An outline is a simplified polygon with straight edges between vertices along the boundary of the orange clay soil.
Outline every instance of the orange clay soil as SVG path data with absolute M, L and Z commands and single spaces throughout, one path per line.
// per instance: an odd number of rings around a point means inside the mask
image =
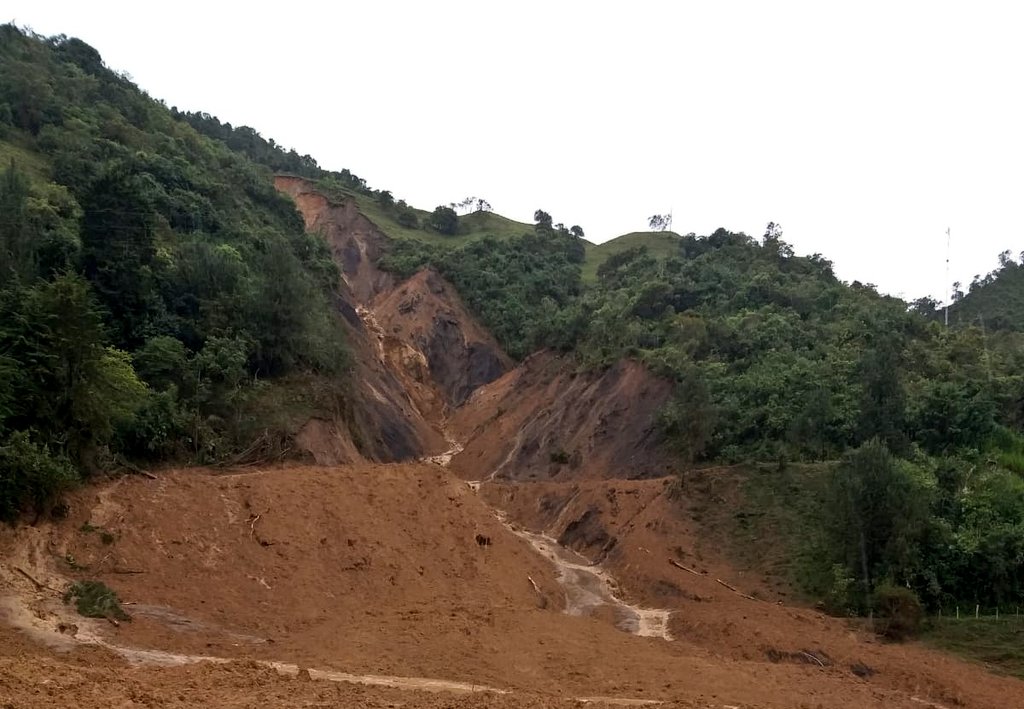
M 655 561 L 667 553 L 661 535 L 686 544 L 685 527 L 645 533 L 620 544 L 646 547 L 618 572 L 632 564 L 638 580 L 660 578 L 707 600 L 675 603 L 674 641 L 632 636 L 600 618 L 564 615 L 564 595 L 550 563 L 502 524 L 476 492 L 437 465 L 406 464 L 319 468 L 298 466 L 218 472 L 202 470 L 170 471 L 157 480 L 126 478 L 79 492 L 67 521 L 5 530 L 0 538 L 2 613 L 21 633 L 5 630 L 0 675 L 0 696 L 15 706 L 108 706 L 126 699 L 148 705 L 271 705 L 309 706 L 321 702 L 384 702 L 384 689 L 297 684 L 250 661 L 272 661 L 308 669 L 315 679 L 327 672 L 440 680 L 511 691 L 513 695 L 466 695 L 443 706 L 557 706 L 569 699 L 594 696 L 675 701 L 681 706 L 794 707 L 916 707 L 932 705 L 982 707 L 1024 704 L 1024 685 L 912 646 L 893 648 L 876 645 L 813 613 L 742 600 L 703 578 L 682 579 Z M 59 592 L 75 579 L 100 579 L 119 592 L 134 620 L 115 625 L 78 617 L 59 601 Z M 827 652 L 827 665 L 771 660 L 764 650 L 798 651 Z M 147 662 L 182 662 L 183 656 L 249 660 L 245 663 L 157 669 Z M 862 680 L 848 666 L 853 660 L 869 665 L 877 674 Z M 416 696 L 400 702 L 431 707 L 437 698 Z M 51 652 L 29 642 L 29 637 L 56 645 Z M 112 649 L 84 648 L 78 641 L 101 643 Z M 128 668 L 118 651 L 143 665 Z M 646 529 L 641 510 L 631 524 Z M 659 486 L 657 480 L 625 486 Z M 149 648 L 171 655 L 138 653 Z

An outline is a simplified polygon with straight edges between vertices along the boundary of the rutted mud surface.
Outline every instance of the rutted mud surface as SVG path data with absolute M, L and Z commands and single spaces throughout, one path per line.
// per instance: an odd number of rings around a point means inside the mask
M 583 557 L 564 547 L 551 537 L 517 528 L 513 525 L 507 525 L 512 532 L 529 542 L 538 552 L 549 559 L 558 571 L 558 580 L 565 590 L 566 596 L 565 614 L 581 616 L 590 616 L 603 607 L 609 607 L 614 613 L 616 627 L 634 635 L 672 640 L 669 628 L 670 610 L 641 608 L 622 601 L 616 594 L 617 583 L 611 575 L 599 566 L 591 563 Z
M 557 578 L 565 593 L 565 613 L 572 616 L 591 616 L 604 609 L 611 610 L 616 628 L 634 635 L 672 640 L 669 625 L 671 611 L 634 606 L 620 599 L 616 592 L 617 582 L 606 570 L 577 553 L 563 546 L 550 536 L 525 530 L 509 522 L 506 515 L 499 510 L 495 510 L 496 516 L 509 531 L 528 542 L 539 554 L 551 561 L 557 572 Z M 452 447 L 442 455 L 425 458 L 425 461 L 447 467 L 454 456 L 464 450 L 461 445 L 450 439 Z M 498 466 L 485 481 L 468 481 L 468 486 L 475 492 L 479 492 L 483 483 L 492 482 L 502 466 Z

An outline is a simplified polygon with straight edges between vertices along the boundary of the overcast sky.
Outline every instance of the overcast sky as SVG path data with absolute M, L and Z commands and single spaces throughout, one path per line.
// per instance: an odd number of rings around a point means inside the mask
M 650 214 L 673 211 L 675 231 L 707 234 L 719 226 L 760 236 L 768 220 L 779 222 L 798 253 L 821 252 L 835 262 L 838 274 L 908 298 L 945 295 L 946 227 L 952 228 L 952 282 L 994 269 L 1000 250 L 1024 250 L 1024 4 L 1012 2 L 689 2 L 449 1 L 290 3 L 175 2 L 171 3 L 5 0 L 5 18 L 44 34 L 76 35 L 98 49 L 110 67 L 127 73 L 150 94 L 184 110 L 204 110 L 234 124 L 246 124 L 332 169 L 346 168 L 422 209 L 474 195 L 488 199 L 499 213 L 526 222 L 539 207 L 568 225 L 580 224 L 593 242 L 644 229 Z

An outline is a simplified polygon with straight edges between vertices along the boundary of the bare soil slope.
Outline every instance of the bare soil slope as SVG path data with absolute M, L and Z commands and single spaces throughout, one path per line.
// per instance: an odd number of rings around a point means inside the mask
M 159 480 L 125 479 L 83 492 L 73 503 L 73 516 L 64 522 L 4 531 L 0 537 L 0 594 L 6 619 L 56 643 L 73 637 L 94 638 L 139 660 L 177 662 L 176 656 L 137 652 L 139 648 L 228 660 L 275 661 L 322 677 L 326 671 L 459 681 L 523 694 L 523 706 L 560 705 L 560 697 L 604 696 L 678 701 L 680 706 L 792 707 L 796 706 L 921 707 L 929 686 L 912 692 L 856 678 L 849 668 L 723 657 L 687 642 L 640 638 L 619 631 L 600 619 L 564 616 L 557 583 L 547 562 L 497 520 L 485 503 L 463 483 L 437 466 L 395 465 L 325 469 L 297 467 L 223 474 L 195 471 L 170 472 Z M 125 671 L 121 660 L 95 650 L 85 657 L 81 651 L 40 662 L 4 653 L 0 686 L 11 687 L 18 706 L 68 705 L 98 706 L 119 693 L 97 681 L 102 667 L 125 678 L 118 686 L 137 688 L 131 700 L 159 704 L 176 681 L 181 681 L 178 706 L 198 706 L 193 690 L 209 698 L 227 694 L 215 687 L 222 681 L 251 696 L 282 696 L 287 682 L 254 665 Z M 121 594 L 135 618 L 117 626 L 72 616 L 53 591 L 75 577 L 101 578 Z M 353 696 L 352 691 L 299 686 L 299 697 Z M 42 668 L 52 668 L 54 685 L 32 688 Z M 998 706 L 965 696 L 964 706 Z M 493 706 L 492 700 L 480 697 L 465 705 Z M 475 535 L 489 536 L 490 544 L 479 545 Z M 105 545 L 100 529 L 114 535 Z
M 883 642 L 864 628 L 807 608 L 782 605 L 785 594 L 763 577 L 736 569 L 713 544 L 708 543 L 703 524 L 690 513 L 689 498 L 694 493 L 678 486 L 675 477 L 666 479 L 520 483 L 497 483 L 481 487 L 483 496 L 527 528 L 548 535 L 608 569 L 620 583 L 620 595 L 637 604 L 674 610 L 670 625 L 671 635 L 727 661 L 762 662 L 769 666 L 796 665 L 822 669 L 842 668 L 872 685 L 924 697 L 944 706 L 1024 706 L 1024 683 L 1011 678 L 997 677 L 958 659 L 938 653 L 918 643 L 892 644 Z M 731 478 L 729 469 L 702 471 L 705 477 Z
M 278 174 L 275 178 L 275 189 L 292 197 L 304 219 L 307 231 L 321 234 L 329 246 L 341 270 L 344 281 L 357 303 L 365 303 L 395 283 L 391 275 L 379 269 L 376 264 L 386 240 L 384 234 L 359 211 L 354 201 L 348 200 L 340 204 L 330 202 L 308 179 Z
M 454 416 L 450 424 L 466 447 L 452 462 L 452 469 L 467 479 L 556 480 L 592 478 L 649 477 L 665 474 L 671 465 L 657 444 L 656 414 L 670 393 L 670 387 L 636 362 L 622 361 L 604 371 L 578 374 L 573 363 L 546 352 L 528 358 L 516 369 L 478 390 Z
M 330 465 L 356 462 L 366 459 L 377 461 L 398 461 L 414 459 L 443 450 L 446 445 L 436 418 L 426 418 L 433 411 L 420 411 L 415 393 L 404 379 L 402 370 L 396 370 L 385 361 L 381 334 L 366 315 L 365 304 L 376 295 L 392 287 L 394 283 L 390 275 L 378 269 L 376 263 L 386 238 L 350 201 L 340 205 L 329 202 L 309 181 L 299 177 L 277 176 L 274 181 L 277 189 L 293 198 L 308 230 L 320 234 L 328 244 L 342 275 L 336 306 L 345 323 L 347 338 L 353 358 L 353 400 L 344 417 L 311 420 L 296 436 L 296 444 L 319 464 Z
M 400 371 L 409 368 L 408 349 L 420 353 L 423 361 L 413 363 L 411 372 L 416 377 L 424 364 L 434 387 L 449 406 L 459 406 L 480 386 L 493 381 L 511 368 L 512 363 L 495 340 L 466 309 L 454 288 L 436 273 L 425 269 L 374 300 L 372 306 L 373 314 L 383 333 L 385 350 L 392 356 L 392 366 Z M 396 359 L 392 352 L 401 352 Z

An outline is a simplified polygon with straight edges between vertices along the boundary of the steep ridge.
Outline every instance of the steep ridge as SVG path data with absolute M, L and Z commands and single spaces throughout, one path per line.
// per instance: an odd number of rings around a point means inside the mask
M 304 178 L 278 174 L 274 179 L 275 189 L 292 197 L 304 219 L 307 231 L 320 233 L 328 244 L 336 261 L 341 269 L 344 281 L 357 303 L 368 303 L 374 296 L 392 286 L 394 281 L 390 274 L 380 270 L 376 265 L 386 238 L 375 225 L 360 212 L 353 201 L 334 203 L 316 189 L 312 182 Z
M 371 319 L 364 317 L 363 305 L 376 294 L 392 286 L 394 280 L 375 266 L 385 237 L 350 203 L 332 204 L 304 178 L 277 176 L 275 187 L 293 198 L 309 230 L 319 233 L 329 245 L 342 274 L 337 306 L 345 321 L 347 338 L 353 353 L 353 402 L 346 420 L 312 419 L 297 434 L 295 443 L 319 464 L 328 465 L 356 462 L 362 459 L 385 461 L 413 460 L 446 448 L 445 438 L 418 407 L 409 387 L 383 359 L 383 335 Z

